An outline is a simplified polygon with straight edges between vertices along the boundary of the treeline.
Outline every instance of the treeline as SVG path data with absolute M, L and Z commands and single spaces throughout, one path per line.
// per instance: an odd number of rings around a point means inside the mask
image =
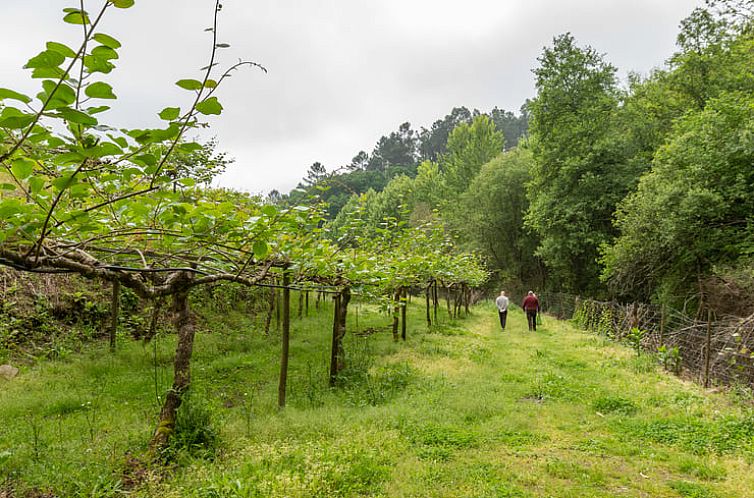
M 440 220 L 464 247 L 480 253 L 506 286 L 529 286 L 600 298 L 649 301 L 687 310 L 710 308 L 721 313 L 742 313 L 749 308 L 754 282 L 754 36 L 751 0 L 712 0 L 682 21 L 675 51 L 664 66 L 644 76 L 632 74 L 624 86 L 618 80 L 615 67 L 597 49 L 580 46 L 570 32 L 556 37 L 542 52 L 535 70 L 537 96 L 526 104 L 520 117 L 507 113 L 486 115 L 459 109 L 417 134 L 406 124 L 379 142 L 371 154 L 359 153 L 347 174 L 319 178 L 313 166 L 305 185 L 328 185 L 324 195 L 330 203 L 333 236 L 352 219 L 369 220 L 375 228 L 387 218 L 414 225 L 429 219 Z M 376 182 L 349 182 L 373 174 Z
M 270 196 L 273 201 L 294 204 L 301 203 L 315 195 L 327 203 L 329 215 L 334 218 L 352 195 L 362 194 L 371 190 L 381 192 L 392 179 L 401 176 L 416 177 L 420 163 L 427 161 L 436 161 L 445 154 L 449 135 L 459 124 L 468 123 L 482 114 L 478 109 L 470 110 L 465 107 L 456 107 L 443 118 L 435 121 L 429 128 L 413 129 L 409 122 L 402 123 L 398 129 L 380 138 L 370 154 L 362 150 L 355 155 L 349 164 L 326 166 L 319 162 L 313 163 L 307 171 L 306 176 L 293 191 L 286 195 L 273 191 Z M 528 128 L 528 117 L 524 107 L 519 115 L 495 107 L 486 114 L 505 135 L 508 148 L 515 147 Z

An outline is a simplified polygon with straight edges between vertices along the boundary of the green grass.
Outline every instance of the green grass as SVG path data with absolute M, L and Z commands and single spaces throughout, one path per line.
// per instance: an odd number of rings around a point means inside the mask
M 450 324 L 445 313 L 442 323 L 427 330 L 421 306 L 410 307 L 408 342 L 395 344 L 376 306 L 353 304 L 350 325 L 356 333 L 373 327 L 379 331 L 364 337 L 347 334 L 347 367 L 337 389 L 327 387 L 331 310 L 330 304 L 302 320 L 293 319 L 287 408 L 276 409 L 280 335 L 263 336 L 259 322 L 241 313 L 204 311 L 194 351 L 192 398 L 186 410 L 187 429 L 167 468 L 143 462 L 143 456 L 159 410 L 158 399 L 171 383 L 173 336 L 161 336 L 149 347 L 122 339 L 114 356 L 102 345 L 90 345 L 86 353 L 24 367 L 16 380 L 0 383 L 0 491 L 13 490 L 16 496 L 39 496 L 48 491 L 59 496 L 207 497 L 342 496 L 427 497 L 603 497 L 626 496 L 669 497 L 754 497 L 754 411 L 737 396 L 711 392 L 662 372 L 650 356 L 637 357 L 630 349 L 582 332 L 548 317 L 538 333 L 528 333 L 522 313 L 510 312 L 508 330 L 501 332 L 492 305 L 477 306 L 470 317 Z

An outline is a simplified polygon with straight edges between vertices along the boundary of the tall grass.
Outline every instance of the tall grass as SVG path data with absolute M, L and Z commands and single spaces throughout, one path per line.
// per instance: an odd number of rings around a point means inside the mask
M 110 355 L 105 344 L 88 343 L 83 353 L 24 367 L 16 380 L 0 384 L 0 496 L 124 496 L 141 497 L 396 496 L 435 497 L 560 496 L 750 496 L 753 488 L 754 428 L 751 405 L 723 393 L 711 393 L 663 373 L 652 356 L 637 357 L 631 350 L 574 330 L 567 324 L 549 318 L 541 331 L 529 334 L 521 312 L 511 311 L 508 330 L 500 332 L 494 306 L 477 305 L 469 318 L 452 322 L 447 319 L 427 330 L 422 307 L 409 307 L 408 341 L 395 344 L 386 326 L 390 318 L 368 303 L 353 304 L 350 324 L 356 333 L 355 316 L 358 307 L 358 331 L 376 333 L 346 336 L 346 369 L 335 388 L 327 387 L 332 307 L 322 302 L 318 313 L 311 302 L 309 317 L 292 320 L 288 406 L 280 412 L 276 404 L 280 336 L 274 328 L 268 337 L 263 334 L 263 316 L 252 316 L 249 310 L 200 308 L 191 393 L 179 417 L 179 431 L 165 464 L 146 460 L 146 445 L 154 429 L 161 399 L 172 380 L 173 335 L 159 335 L 151 345 L 121 339 L 118 351 Z

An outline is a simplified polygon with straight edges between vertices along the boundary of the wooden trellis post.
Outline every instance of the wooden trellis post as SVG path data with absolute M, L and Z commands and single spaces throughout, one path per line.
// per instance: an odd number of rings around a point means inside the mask
M 706 338 L 706 344 L 704 357 L 705 359 L 704 387 L 707 388 L 709 387 L 710 373 L 711 349 L 711 312 L 708 308 L 707 315 Z
M 114 280 L 112 286 L 111 309 L 111 324 L 109 334 L 109 348 L 111 352 L 114 352 L 116 348 L 116 340 L 118 323 L 119 311 L 120 289 L 120 281 Z
M 404 342 L 406 339 L 406 326 L 407 328 L 406 320 L 408 300 L 407 296 L 408 296 L 407 288 L 403 286 L 402 290 L 401 307 L 401 337 Z
M 278 407 L 281 409 L 285 407 L 286 401 L 286 392 L 289 354 L 290 332 L 290 300 L 289 275 L 286 268 L 283 273 L 283 282 L 282 329 L 282 347 L 281 352 L 280 375 L 278 394 Z

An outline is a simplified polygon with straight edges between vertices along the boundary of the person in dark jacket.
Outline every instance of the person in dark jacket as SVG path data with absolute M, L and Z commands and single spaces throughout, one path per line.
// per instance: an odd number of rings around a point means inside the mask
M 540 307 L 538 299 L 533 291 L 528 291 L 527 296 L 523 299 L 522 307 L 526 313 L 529 331 L 536 331 L 536 321 L 537 315 Z

